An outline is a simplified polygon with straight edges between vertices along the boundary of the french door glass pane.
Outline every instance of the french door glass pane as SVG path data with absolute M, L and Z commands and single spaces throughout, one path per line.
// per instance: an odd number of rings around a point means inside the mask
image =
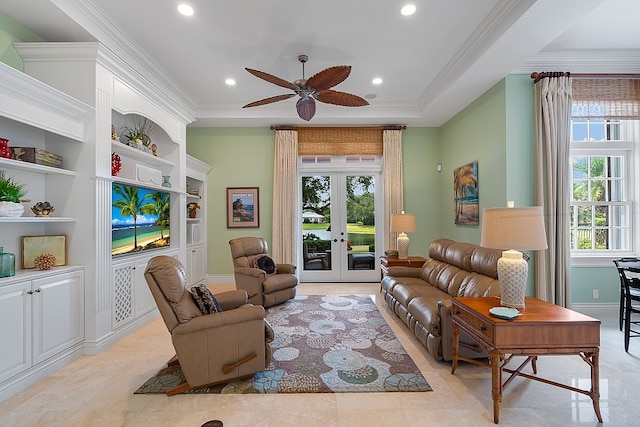
M 375 270 L 375 176 L 366 175 L 360 176 L 346 176 L 346 182 L 347 210 L 346 219 L 347 241 L 347 270 Z
M 331 181 L 329 176 L 308 176 L 302 178 L 302 226 L 303 270 L 331 270 L 331 233 L 330 229 L 331 211 Z

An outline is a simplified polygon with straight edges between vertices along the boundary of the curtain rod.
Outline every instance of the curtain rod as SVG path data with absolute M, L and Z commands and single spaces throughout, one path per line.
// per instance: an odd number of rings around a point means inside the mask
M 534 84 L 535 83 L 544 78 L 551 77 L 569 77 L 587 79 L 640 79 L 640 74 L 634 74 L 630 73 L 624 74 L 619 74 L 614 73 L 610 74 L 590 73 L 581 73 L 559 72 L 533 72 L 530 77 L 534 80 Z
M 374 126 L 342 126 L 334 127 L 330 126 L 320 127 L 294 126 L 289 126 L 285 125 L 281 126 L 273 125 L 270 126 L 270 130 L 294 130 L 303 129 L 307 130 L 328 129 L 361 129 L 372 130 L 370 129 L 379 130 L 406 130 L 408 126 L 404 125 L 396 125 Z

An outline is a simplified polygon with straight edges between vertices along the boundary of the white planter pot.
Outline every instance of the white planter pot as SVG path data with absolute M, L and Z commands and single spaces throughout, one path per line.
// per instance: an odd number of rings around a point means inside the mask
M 0 217 L 18 217 L 22 215 L 24 211 L 24 207 L 21 203 L 5 202 L 0 202 Z

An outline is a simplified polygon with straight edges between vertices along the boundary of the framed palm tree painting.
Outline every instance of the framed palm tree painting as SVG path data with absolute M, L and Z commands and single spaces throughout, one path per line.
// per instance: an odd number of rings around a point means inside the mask
M 455 213 L 454 211 L 455 224 L 460 225 L 479 225 L 478 186 L 478 160 L 472 162 L 454 169 L 454 197 Z

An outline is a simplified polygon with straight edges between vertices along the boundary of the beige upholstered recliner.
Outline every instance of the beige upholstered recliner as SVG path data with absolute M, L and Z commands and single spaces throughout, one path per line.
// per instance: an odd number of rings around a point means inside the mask
M 263 371 L 270 362 L 271 356 L 271 349 L 265 338 L 265 311 L 263 306 L 248 304 L 246 291 L 237 290 L 216 294 L 215 298 L 223 311 L 211 314 L 203 315 L 194 301 L 190 292 L 186 287 L 186 275 L 183 265 L 176 259 L 169 256 L 156 256 L 149 261 L 144 275 L 164 321 L 171 335 L 177 356 L 168 363 L 179 363 L 187 381 L 166 393 L 172 395 L 209 385 L 228 382 L 237 378 L 249 377 L 256 372 Z
M 295 297 L 298 279 L 295 274 L 296 266 L 289 264 L 275 264 L 275 272 L 269 274 L 264 270 L 256 267 L 256 260 L 268 254 L 268 246 L 265 238 L 253 237 L 243 237 L 229 240 L 234 267 L 235 282 L 238 289 L 243 289 L 248 293 L 250 303 L 257 304 L 267 307 L 282 303 L 287 300 Z

